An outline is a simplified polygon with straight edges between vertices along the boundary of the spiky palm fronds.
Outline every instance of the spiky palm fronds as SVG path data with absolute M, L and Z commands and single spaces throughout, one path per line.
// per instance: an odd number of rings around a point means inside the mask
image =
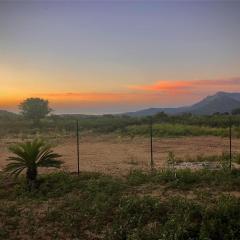
M 10 174 L 17 176 L 25 169 L 27 169 L 27 178 L 33 179 L 37 177 L 32 175 L 37 175 L 37 167 L 52 167 L 59 168 L 63 162 L 57 159 L 62 156 L 60 154 L 54 153 L 50 146 L 41 140 L 35 138 L 35 140 L 23 143 L 19 143 L 9 148 L 10 152 L 12 152 L 15 156 L 11 156 L 7 159 L 8 163 L 4 171 Z

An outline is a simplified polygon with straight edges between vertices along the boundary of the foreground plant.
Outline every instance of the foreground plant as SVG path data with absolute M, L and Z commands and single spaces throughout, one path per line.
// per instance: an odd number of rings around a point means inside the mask
M 35 188 L 37 179 L 38 171 L 38 167 L 49 167 L 60 168 L 63 162 L 57 159 L 61 157 L 61 155 L 54 153 L 50 146 L 43 141 L 38 139 L 37 139 L 23 143 L 19 143 L 10 147 L 9 150 L 15 155 L 10 157 L 6 160 L 9 162 L 4 170 L 11 175 L 15 175 L 16 177 L 24 170 L 26 170 L 26 177 L 28 186 L 30 190 Z

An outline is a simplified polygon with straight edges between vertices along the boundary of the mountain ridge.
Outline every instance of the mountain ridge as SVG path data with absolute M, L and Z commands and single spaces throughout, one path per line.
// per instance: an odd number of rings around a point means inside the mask
M 205 97 L 200 101 L 190 106 L 177 107 L 173 108 L 149 108 L 133 112 L 124 113 L 126 114 L 124 115 L 133 116 L 149 116 L 154 115 L 160 112 L 164 112 L 167 114 L 171 115 L 175 115 L 187 113 L 191 113 L 197 115 L 209 115 L 213 114 L 217 112 L 219 113 L 223 113 L 227 112 L 229 113 L 233 110 L 237 108 L 240 108 L 240 93 L 235 92 L 231 93 L 220 91 L 213 95 Z

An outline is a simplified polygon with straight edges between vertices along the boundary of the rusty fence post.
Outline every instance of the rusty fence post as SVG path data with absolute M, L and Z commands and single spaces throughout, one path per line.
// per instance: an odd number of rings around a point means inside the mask
M 153 154 L 153 121 L 151 116 L 150 119 L 150 161 L 151 171 L 155 170 L 154 169 L 154 165 Z
M 230 115 L 229 124 L 229 167 L 231 171 L 232 168 L 232 120 Z
M 80 158 L 79 143 L 79 123 L 77 119 L 76 122 L 76 130 L 77 144 L 77 171 L 79 177 L 80 171 Z

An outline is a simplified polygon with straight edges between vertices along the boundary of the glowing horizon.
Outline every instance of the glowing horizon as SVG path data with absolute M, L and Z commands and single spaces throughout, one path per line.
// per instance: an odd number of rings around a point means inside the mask
M 114 104 L 118 106 L 131 103 L 131 107 L 129 110 L 133 109 L 136 104 L 140 102 L 144 102 L 142 107 L 177 107 L 185 105 L 190 105 L 201 99 L 202 97 L 206 97 L 205 93 L 214 94 L 217 87 L 220 91 L 232 92 L 236 91 L 240 91 L 240 78 L 232 78 L 230 79 L 206 80 L 184 81 L 158 81 L 155 83 L 149 85 L 135 86 L 128 86 L 127 89 L 134 89 L 134 92 L 59 92 L 52 93 L 48 92 L 44 93 L 29 93 L 25 95 L 19 94 L 19 97 L 15 92 L 15 96 L 4 96 L 0 98 L 1 102 L 5 102 L 5 108 L 4 104 L 0 105 L 4 109 L 12 108 L 16 111 L 17 110 L 16 106 L 26 98 L 35 97 L 43 98 L 48 100 L 53 108 L 57 110 L 57 113 L 64 113 L 64 110 L 60 111 L 57 109 L 68 109 L 74 107 L 80 107 L 86 111 L 88 107 L 96 107 L 101 106 L 107 109 L 109 105 Z M 176 105 L 176 98 L 178 99 L 178 103 Z M 113 113 L 122 112 L 118 110 Z M 159 101 L 162 104 L 156 105 Z M 208 91 L 205 90 L 207 86 Z
M 27 2 L 0 2 L 0 30 L 1 34 L 0 45 L 0 109 L 16 111 L 18 104 L 26 98 L 33 97 L 40 97 L 49 100 L 52 108 L 58 113 L 113 113 L 131 111 L 147 107 L 173 107 L 193 104 L 203 98 L 219 91 L 240 92 L 240 50 L 239 46 L 240 38 L 239 24 L 240 20 L 240 2 L 224 2 L 220 1 L 208 2 L 107 2 L 100 1 L 96 2 Z

